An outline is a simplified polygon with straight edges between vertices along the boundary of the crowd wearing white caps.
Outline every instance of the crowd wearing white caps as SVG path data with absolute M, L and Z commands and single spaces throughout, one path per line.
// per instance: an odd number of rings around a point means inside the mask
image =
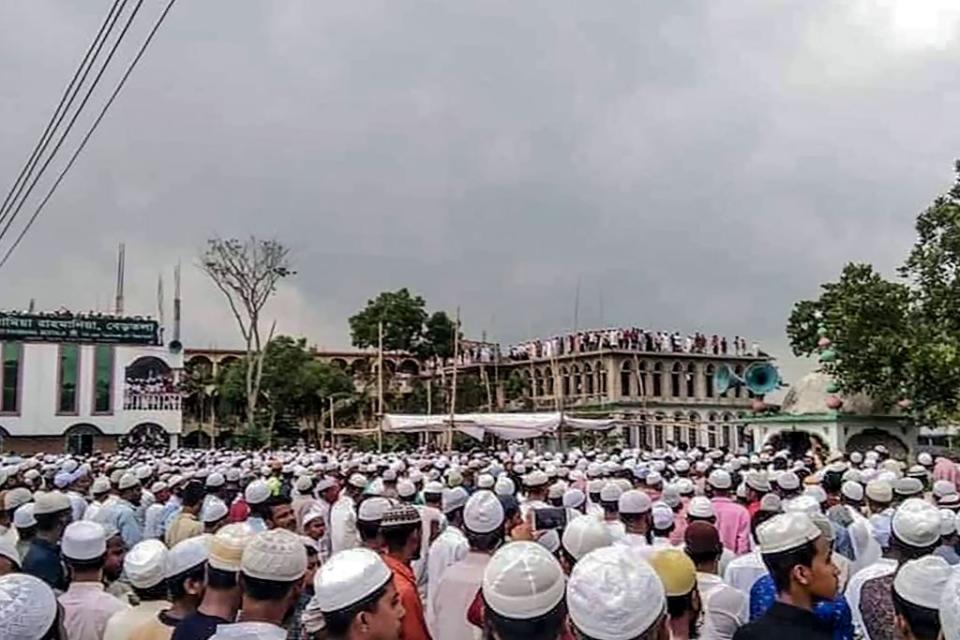
M 621 640 L 701 637 L 745 640 L 774 637 L 960 640 L 959 470 L 951 460 L 922 453 L 911 464 L 891 457 L 884 447 L 827 458 L 768 449 L 749 456 L 697 449 L 540 452 L 512 447 L 446 454 L 427 451 L 375 454 L 350 451 L 198 452 L 100 454 L 86 458 L 46 455 L 4 458 L 0 481 L 0 638 L 14 640 L 293 639 L 452 640 L 463 638 Z

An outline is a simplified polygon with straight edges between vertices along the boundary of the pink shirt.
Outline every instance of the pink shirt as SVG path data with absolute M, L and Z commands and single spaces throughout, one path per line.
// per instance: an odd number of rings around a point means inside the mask
M 729 498 L 723 497 L 716 497 L 711 500 L 716 517 L 716 526 L 718 530 L 720 539 L 724 547 L 729 549 L 738 555 L 750 552 L 750 517 L 746 509 Z

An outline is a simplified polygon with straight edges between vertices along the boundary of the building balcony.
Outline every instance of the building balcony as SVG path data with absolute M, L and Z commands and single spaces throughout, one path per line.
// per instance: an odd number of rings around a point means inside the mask
M 126 411 L 180 411 L 182 398 L 181 394 L 177 392 L 171 392 L 167 393 L 151 393 L 133 394 L 125 396 L 123 409 Z

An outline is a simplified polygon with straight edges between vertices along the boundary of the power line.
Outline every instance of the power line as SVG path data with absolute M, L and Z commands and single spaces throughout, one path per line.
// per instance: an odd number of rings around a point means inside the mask
M 144 0 L 139 0 L 129 16 L 117 39 L 114 43 L 105 61 L 87 91 L 83 99 L 57 143 L 35 176 L 18 204 L 6 221 L 3 228 L 0 232 L 0 242 L 5 237 L 9 229 L 18 215 L 40 179 L 66 139 L 93 93 L 135 18 Z
M 17 247 L 65 176 L 70 169 L 125 84 L 131 73 L 142 57 L 154 36 L 177 0 L 169 0 L 166 6 L 145 40 L 134 59 L 130 64 L 108 100 L 76 150 L 21 232 L 0 261 L 0 270 L 6 264 L 13 252 Z M 140 0 L 135 10 L 142 4 L 142 0 Z
M 119 12 L 116 11 L 122 0 L 116 0 L 104 20 L 64 92 L 56 109 L 52 115 L 26 163 L 0 206 L 0 223 L 6 215 L 7 206 L 11 198 L 15 201 L 19 196 L 22 189 L 29 179 L 36 164 L 72 103 L 114 26 L 128 0 L 124 0 Z

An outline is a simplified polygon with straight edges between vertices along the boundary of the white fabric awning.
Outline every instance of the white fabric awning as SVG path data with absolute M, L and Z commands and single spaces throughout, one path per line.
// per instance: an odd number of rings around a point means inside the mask
M 561 424 L 576 430 L 608 430 L 618 423 L 613 420 L 595 420 L 574 418 L 563 416 L 558 412 L 545 413 L 482 413 L 458 414 L 454 416 L 454 429 L 477 439 L 481 439 L 488 433 L 502 439 L 508 440 L 532 438 L 546 436 L 555 433 Z M 449 415 L 426 415 L 386 414 L 383 418 L 383 432 L 395 433 L 443 432 L 449 428 L 450 420 Z

